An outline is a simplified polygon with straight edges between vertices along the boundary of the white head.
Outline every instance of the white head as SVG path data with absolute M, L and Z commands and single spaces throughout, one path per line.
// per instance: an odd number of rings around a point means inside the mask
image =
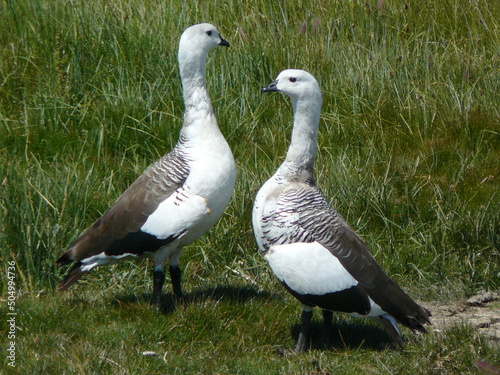
M 208 23 L 201 23 L 188 27 L 182 34 L 181 39 L 179 42 L 179 62 L 181 66 L 181 74 L 183 66 L 192 66 L 192 69 L 204 69 L 208 51 L 215 47 L 220 46 L 229 47 L 229 43 L 220 36 L 215 26 Z
M 294 126 L 292 134 L 292 138 L 285 162 L 277 172 L 283 175 L 290 174 L 297 178 L 298 174 L 306 170 L 306 175 L 299 175 L 306 179 L 312 175 L 314 159 L 316 154 L 317 142 L 317 135 L 322 101 L 322 97 L 319 85 L 315 78 L 309 73 L 302 70 L 289 69 L 281 72 L 274 82 L 261 89 L 261 92 L 283 92 L 291 98 L 292 104 L 294 111 Z M 289 169 L 290 165 L 297 166 L 297 169 Z
M 191 26 L 184 31 L 180 39 L 178 57 L 181 77 L 184 90 L 184 99 L 190 98 L 193 94 L 192 90 L 201 87 L 205 87 L 205 66 L 207 55 L 209 50 L 217 46 L 224 46 L 229 47 L 229 43 L 221 37 L 216 29 L 213 25 L 207 23 L 203 23 Z
M 205 57 L 209 50 L 219 45 L 229 47 L 229 43 L 221 37 L 215 27 L 208 23 L 201 23 L 188 27 L 183 33 L 180 39 L 179 46 L 179 60 L 188 59 L 197 56 Z
M 309 73 L 303 70 L 292 69 L 288 69 L 281 72 L 276 79 L 276 80 L 267 86 L 261 89 L 261 92 L 282 92 L 291 97 L 294 108 L 296 107 L 296 103 L 302 100 L 313 101 L 321 106 L 322 97 L 319 85 L 315 78 Z

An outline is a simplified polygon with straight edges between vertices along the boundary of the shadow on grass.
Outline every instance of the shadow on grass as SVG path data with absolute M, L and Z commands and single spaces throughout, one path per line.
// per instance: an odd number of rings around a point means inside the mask
M 252 287 L 239 287 L 227 285 L 222 285 L 194 291 L 186 294 L 179 302 L 175 300 L 172 292 L 163 293 L 161 297 L 159 309 L 162 314 L 169 314 L 180 306 L 186 306 L 192 304 L 201 303 L 210 300 L 227 300 L 239 303 L 244 303 L 253 299 L 269 299 L 273 298 L 273 294 L 266 291 L 259 290 Z M 112 302 L 119 304 L 149 304 L 152 298 L 152 293 L 143 293 L 141 294 L 119 294 L 114 297 Z
M 308 349 L 316 350 L 357 349 L 363 348 L 378 351 L 382 351 L 388 349 L 394 349 L 392 341 L 390 337 L 382 326 L 379 327 L 375 324 L 371 324 L 359 318 L 357 321 L 349 320 L 343 320 L 343 314 L 338 314 L 338 319 L 334 321 L 330 337 L 325 339 L 323 336 L 323 321 L 312 321 L 310 327 Z M 300 323 L 292 325 L 291 333 L 296 343 L 300 330 Z
M 391 339 L 383 327 L 369 322 L 365 319 L 353 319 L 340 314 L 334 314 L 334 320 L 331 334 L 326 341 L 323 335 L 323 324 L 322 319 L 313 320 L 310 325 L 308 350 L 332 350 L 355 349 L 367 349 L 377 351 L 383 351 L 393 347 Z M 169 314 L 179 308 L 184 308 L 190 305 L 203 304 L 208 301 L 223 301 L 242 305 L 252 300 L 256 300 L 264 302 L 269 301 L 283 302 L 283 294 L 270 292 L 251 286 L 218 285 L 195 290 L 185 294 L 181 301 L 174 301 L 173 292 L 162 293 L 159 312 L 163 314 Z M 152 293 L 121 293 L 106 297 L 102 303 L 112 306 L 117 309 L 136 309 L 138 305 L 149 306 L 152 297 Z M 297 314 L 297 322 L 290 327 L 290 334 L 296 343 L 300 330 L 300 314 Z M 77 302 L 89 304 L 85 298 L 72 298 L 72 305 Z M 277 351 L 282 354 L 294 349 L 277 347 Z

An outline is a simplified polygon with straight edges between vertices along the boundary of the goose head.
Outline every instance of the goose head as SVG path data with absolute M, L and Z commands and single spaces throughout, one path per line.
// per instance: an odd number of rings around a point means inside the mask
M 205 54 L 211 49 L 218 46 L 222 46 L 229 47 L 230 45 L 226 40 L 221 37 L 215 26 L 208 23 L 202 23 L 191 26 L 184 31 L 180 39 L 179 48 L 180 51 L 198 52 L 204 52 Z
M 293 69 L 288 69 L 281 72 L 273 82 L 260 90 L 264 93 L 271 92 L 281 92 L 289 96 L 292 100 L 292 102 L 302 99 L 318 100 L 321 104 L 321 93 L 319 85 L 316 79 L 309 73 L 303 70 Z

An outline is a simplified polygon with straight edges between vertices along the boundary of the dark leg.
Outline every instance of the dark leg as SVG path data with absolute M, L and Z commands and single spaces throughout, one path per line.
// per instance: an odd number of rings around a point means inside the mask
M 332 326 L 333 312 L 328 310 L 322 310 L 323 318 L 324 322 L 323 327 L 323 335 L 322 340 L 324 345 L 326 346 L 330 344 L 330 339 L 332 330 Z
M 158 308 L 159 308 L 161 299 L 161 292 L 166 276 L 165 277 L 165 272 L 162 270 L 154 270 L 153 273 L 153 288 L 152 305 L 157 307 Z
M 181 276 L 182 272 L 179 266 L 178 265 L 174 265 L 169 267 L 169 271 L 170 273 L 173 291 L 174 296 L 174 300 L 178 301 L 182 300 L 183 296 L 182 290 L 181 287 Z
M 393 340 L 393 342 L 397 347 L 402 348 L 404 345 L 398 329 L 397 328 L 390 320 L 383 316 L 379 316 L 379 318 L 381 322 L 384 326 L 390 335 Z
M 296 345 L 295 352 L 297 353 L 305 351 L 307 342 L 307 338 L 310 324 L 312 317 L 312 310 L 304 310 L 302 311 L 301 320 L 301 327 L 299 337 Z

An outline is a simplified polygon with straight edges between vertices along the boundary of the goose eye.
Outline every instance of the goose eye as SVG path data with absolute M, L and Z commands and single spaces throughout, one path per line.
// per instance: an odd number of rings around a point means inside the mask
M 211 36 L 212 35 L 212 31 L 208 31 L 206 32 L 208 36 Z
M 297 81 L 297 78 L 293 77 L 292 77 L 288 79 L 290 80 L 289 81 L 293 83 Z

